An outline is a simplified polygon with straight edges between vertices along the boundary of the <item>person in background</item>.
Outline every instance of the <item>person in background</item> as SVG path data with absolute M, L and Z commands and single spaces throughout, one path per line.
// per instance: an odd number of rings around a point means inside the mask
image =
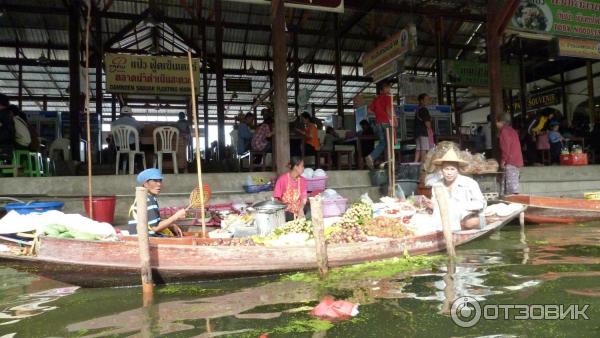
M 273 192 L 273 198 L 287 205 L 286 212 L 286 222 L 297 218 L 303 218 L 305 215 L 305 210 L 307 199 L 307 184 L 305 179 L 301 176 L 304 171 L 304 163 L 302 159 L 293 156 L 289 164 L 289 172 L 281 175 L 277 180 Z
M 523 159 L 521 150 L 521 146 L 518 134 L 510 125 L 511 118 L 509 114 L 502 114 L 498 119 L 496 123 L 498 130 L 499 143 L 501 155 L 500 167 L 504 169 L 503 185 L 504 195 L 517 194 L 520 192 L 519 177 L 520 173 L 519 170 L 523 165 Z
M 432 187 L 440 186 L 444 187 L 443 191 L 447 192 L 446 196 L 448 204 L 448 213 L 451 229 L 454 231 L 460 230 L 477 229 L 485 226 L 485 222 L 482 213 L 486 206 L 486 200 L 481 191 L 478 183 L 471 178 L 461 175 L 459 169 L 467 165 L 467 162 L 459 158 L 458 154 L 453 149 L 449 149 L 442 158 L 438 159 L 433 162 L 440 170 L 440 174 L 432 177 L 430 183 Z M 425 197 L 423 202 L 427 208 L 433 211 L 434 219 L 441 224 L 441 217 L 434 188 L 432 192 L 432 199 L 430 200 Z
M 250 149 L 250 147 L 253 135 L 251 128 L 254 120 L 254 114 L 248 112 L 244 117 L 239 125 L 238 130 L 238 136 L 237 149 L 238 155 L 242 155 Z
M 433 135 L 433 131 L 431 121 L 431 116 L 426 106 L 431 104 L 431 98 L 425 93 L 423 93 L 418 96 L 418 106 L 415 115 L 415 120 L 414 133 L 416 145 L 415 162 L 423 162 L 428 151 L 433 148 L 434 144 Z
M 334 128 L 330 126 L 326 127 L 326 132 L 321 150 L 326 151 L 334 151 L 334 147 L 336 142 L 340 141 L 341 139 L 337 134 Z
M 253 151 L 263 151 L 268 153 L 272 151 L 272 143 L 271 139 L 273 135 L 273 121 L 271 117 L 267 117 L 263 122 L 256 130 L 252 138 L 251 147 Z
M 386 82 L 381 85 L 378 95 L 368 107 L 368 112 L 375 115 L 376 124 L 374 130 L 378 138 L 378 144 L 373 150 L 365 159 L 365 163 L 369 169 L 374 169 L 374 163 L 384 152 L 387 146 L 386 131 L 391 128 L 391 124 L 394 119 L 393 110 L 392 98 L 390 94 L 391 88 L 391 83 Z
M 147 202 L 147 219 L 149 235 L 158 237 L 165 236 L 171 237 L 173 236 L 182 237 L 182 230 L 176 225 L 176 221 L 180 220 L 185 218 L 186 213 L 186 209 L 181 209 L 167 219 L 161 219 L 159 210 L 158 200 L 157 198 L 161 191 L 163 184 L 163 178 L 159 169 L 154 168 L 150 168 L 138 173 L 137 180 L 138 185 L 145 187 L 148 193 Z M 137 234 L 137 209 L 135 201 L 129 210 L 129 215 L 130 219 L 128 223 L 129 234 Z
M 374 136 L 375 134 L 370 124 L 367 120 L 361 120 L 359 124 L 360 124 L 361 129 L 358 133 L 359 138 L 360 137 L 365 136 Z M 368 140 L 361 140 L 361 153 L 364 154 L 369 154 L 373 151 L 374 147 L 374 140 L 370 140 L 366 139 Z
M 0 164 L 7 164 L 12 162 L 15 134 L 15 128 L 14 124 L 13 115 L 8 108 L 9 106 L 9 100 L 7 96 L 0 93 Z
M 483 127 L 483 133 L 485 140 L 485 153 L 487 158 L 491 158 L 494 156 L 492 150 L 493 146 L 492 133 L 492 125 L 491 116 L 489 113 L 486 118 L 487 122 Z
M 560 123 L 557 121 L 551 121 L 549 125 L 550 130 L 548 134 L 548 138 L 550 143 L 551 164 L 560 164 L 560 156 L 562 148 L 564 144 L 562 143 L 566 140 L 559 131 L 560 127 Z
M 136 129 L 140 134 L 143 128 L 143 124 L 136 120 L 132 115 L 132 109 L 128 106 L 123 106 L 120 113 L 120 117 L 111 123 L 111 129 L 117 126 L 122 125 L 130 126 Z M 135 137 L 131 134 L 129 138 L 129 142 L 134 149 L 135 146 Z
M 485 152 L 485 146 L 486 146 L 485 142 L 486 140 L 484 130 L 484 126 L 481 126 L 481 125 L 476 128 L 475 133 L 472 137 L 473 139 L 473 143 L 474 149 L 477 153 L 481 153 Z
M 320 150 L 320 141 L 318 135 L 318 130 L 316 126 L 313 122 L 311 117 L 309 113 L 305 112 L 301 116 L 304 125 L 304 129 L 296 129 L 296 132 L 304 136 L 305 142 L 305 155 L 315 155 L 316 151 Z
M 190 123 L 186 118 L 186 114 L 183 112 L 179 112 L 178 115 L 178 121 L 176 122 L 176 126 L 180 132 L 189 135 L 191 134 L 191 130 Z

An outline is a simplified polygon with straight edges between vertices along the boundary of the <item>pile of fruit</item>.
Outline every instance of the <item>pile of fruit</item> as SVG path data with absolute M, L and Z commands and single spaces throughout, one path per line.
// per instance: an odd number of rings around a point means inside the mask
M 349 208 L 343 216 L 341 221 L 330 228 L 326 232 L 327 243 L 333 244 L 334 243 L 341 243 L 362 242 L 367 241 L 367 234 L 364 230 L 363 226 L 372 219 L 373 210 L 371 206 L 361 203 L 356 203 Z
M 364 225 L 363 228 L 366 233 L 371 236 L 393 238 L 401 238 L 413 235 L 412 231 L 406 228 L 401 219 L 384 217 L 380 216 L 381 217 L 376 217 L 371 220 Z
M 311 221 L 307 220 L 303 218 L 298 218 L 298 219 L 290 221 L 286 223 L 282 226 L 277 228 L 273 231 L 273 235 L 280 236 L 291 233 L 307 233 L 311 237 L 313 237 L 313 229 Z
M 209 242 L 202 242 L 195 244 L 197 245 L 212 246 L 253 246 L 258 245 L 250 238 L 233 238 L 229 239 L 214 239 Z

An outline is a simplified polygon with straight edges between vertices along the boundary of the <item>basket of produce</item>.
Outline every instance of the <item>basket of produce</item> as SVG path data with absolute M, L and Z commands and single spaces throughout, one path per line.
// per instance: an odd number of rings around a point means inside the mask
M 269 183 L 260 185 L 244 185 L 243 187 L 245 192 L 248 193 L 255 193 L 272 190 L 272 186 L 270 182 Z
M 324 191 L 326 187 L 327 183 L 327 178 L 326 176 L 324 177 L 320 177 L 306 178 L 307 186 L 307 191 L 311 192 L 314 191 Z
M 347 199 L 342 197 L 331 199 L 326 199 L 322 201 L 322 207 L 323 217 L 336 217 L 342 215 L 346 211 L 347 205 Z

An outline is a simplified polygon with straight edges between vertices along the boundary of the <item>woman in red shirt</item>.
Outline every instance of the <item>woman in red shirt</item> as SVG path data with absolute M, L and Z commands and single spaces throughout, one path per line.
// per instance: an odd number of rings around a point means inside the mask
M 296 129 L 297 132 L 305 137 L 305 150 L 304 155 L 315 155 L 316 151 L 320 150 L 320 142 L 318 136 L 318 130 L 316 126 L 312 121 L 310 114 L 305 112 L 300 116 L 303 120 L 304 125 L 304 129 Z
M 510 125 L 511 118 L 509 114 L 504 114 L 497 120 L 496 125 L 499 131 L 499 142 L 501 153 L 501 158 L 500 167 L 504 169 L 503 187 L 505 195 L 514 194 L 518 194 L 520 189 L 519 182 L 519 177 L 520 175 L 519 168 L 523 166 L 523 160 L 520 141 L 518 134 Z
M 386 136 L 386 130 L 391 128 L 391 123 L 393 115 L 393 111 L 392 98 L 390 94 L 391 87 L 391 83 L 384 83 L 381 88 L 378 95 L 368 107 L 368 112 L 375 115 L 376 124 L 374 130 L 375 134 L 378 138 L 378 143 L 371 153 L 365 158 L 365 162 L 369 169 L 374 169 L 374 163 L 383 153 L 386 148 L 387 143 Z

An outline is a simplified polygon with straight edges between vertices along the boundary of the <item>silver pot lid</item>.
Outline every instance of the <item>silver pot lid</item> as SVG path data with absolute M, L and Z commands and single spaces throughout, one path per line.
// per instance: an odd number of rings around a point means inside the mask
M 265 201 L 261 202 L 258 202 L 251 207 L 259 211 L 278 211 L 286 208 L 287 206 L 284 204 L 278 201 Z

